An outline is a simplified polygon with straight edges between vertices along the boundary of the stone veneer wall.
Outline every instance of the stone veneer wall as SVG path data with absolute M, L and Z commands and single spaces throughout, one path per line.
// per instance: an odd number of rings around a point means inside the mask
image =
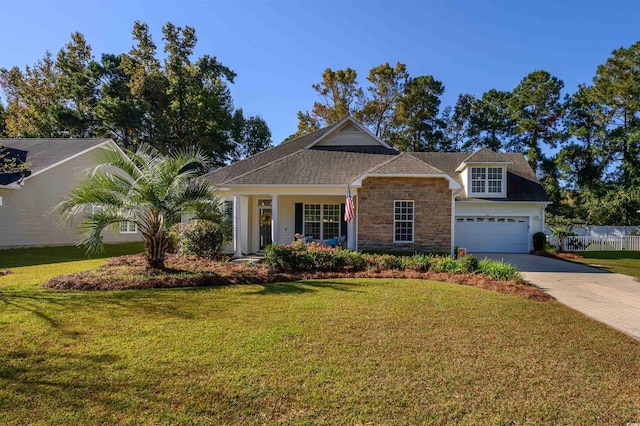
M 364 179 L 362 188 L 358 192 L 358 250 L 371 249 L 409 250 L 434 251 L 444 251 L 449 252 L 451 248 L 451 191 L 446 180 L 441 178 L 425 178 L 376 177 Z M 394 243 L 394 200 L 414 200 L 414 243 Z

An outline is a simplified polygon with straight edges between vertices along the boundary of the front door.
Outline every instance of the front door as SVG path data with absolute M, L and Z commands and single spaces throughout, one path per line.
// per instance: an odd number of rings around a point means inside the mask
M 259 246 L 259 250 L 264 250 L 267 246 L 272 244 L 272 232 L 271 234 L 272 226 L 272 204 L 271 200 L 258 200 L 259 216 L 259 237 L 260 241 Z

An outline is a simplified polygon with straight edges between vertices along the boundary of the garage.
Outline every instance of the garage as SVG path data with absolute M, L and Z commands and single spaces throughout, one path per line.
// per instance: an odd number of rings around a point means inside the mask
M 525 216 L 512 216 L 508 217 L 502 216 L 457 216 L 455 223 L 455 244 L 460 248 L 466 248 L 468 252 L 494 252 L 517 253 L 525 253 L 529 251 L 529 218 Z

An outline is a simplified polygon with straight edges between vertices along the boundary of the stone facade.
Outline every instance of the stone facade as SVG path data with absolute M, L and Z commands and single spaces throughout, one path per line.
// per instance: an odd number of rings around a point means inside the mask
M 369 177 L 364 180 L 361 188 L 358 192 L 358 250 L 373 249 L 439 251 L 449 252 L 451 248 L 451 207 L 452 197 L 447 180 L 440 178 Z M 414 200 L 414 243 L 394 243 L 394 204 L 395 200 Z

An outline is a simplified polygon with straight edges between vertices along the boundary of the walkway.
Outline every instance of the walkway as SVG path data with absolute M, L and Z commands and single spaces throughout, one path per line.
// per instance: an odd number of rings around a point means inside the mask
M 635 278 L 624 275 L 612 273 L 588 266 L 555 259 L 527 254 L 473 253 L 480 259 L 485 257 L 497 260 L 502 260 L 515 266 L 520 270 L 527 281 L 541 288 L 560 302 L 594 319 L 630 335 L 640 341 L 640 283 Z

